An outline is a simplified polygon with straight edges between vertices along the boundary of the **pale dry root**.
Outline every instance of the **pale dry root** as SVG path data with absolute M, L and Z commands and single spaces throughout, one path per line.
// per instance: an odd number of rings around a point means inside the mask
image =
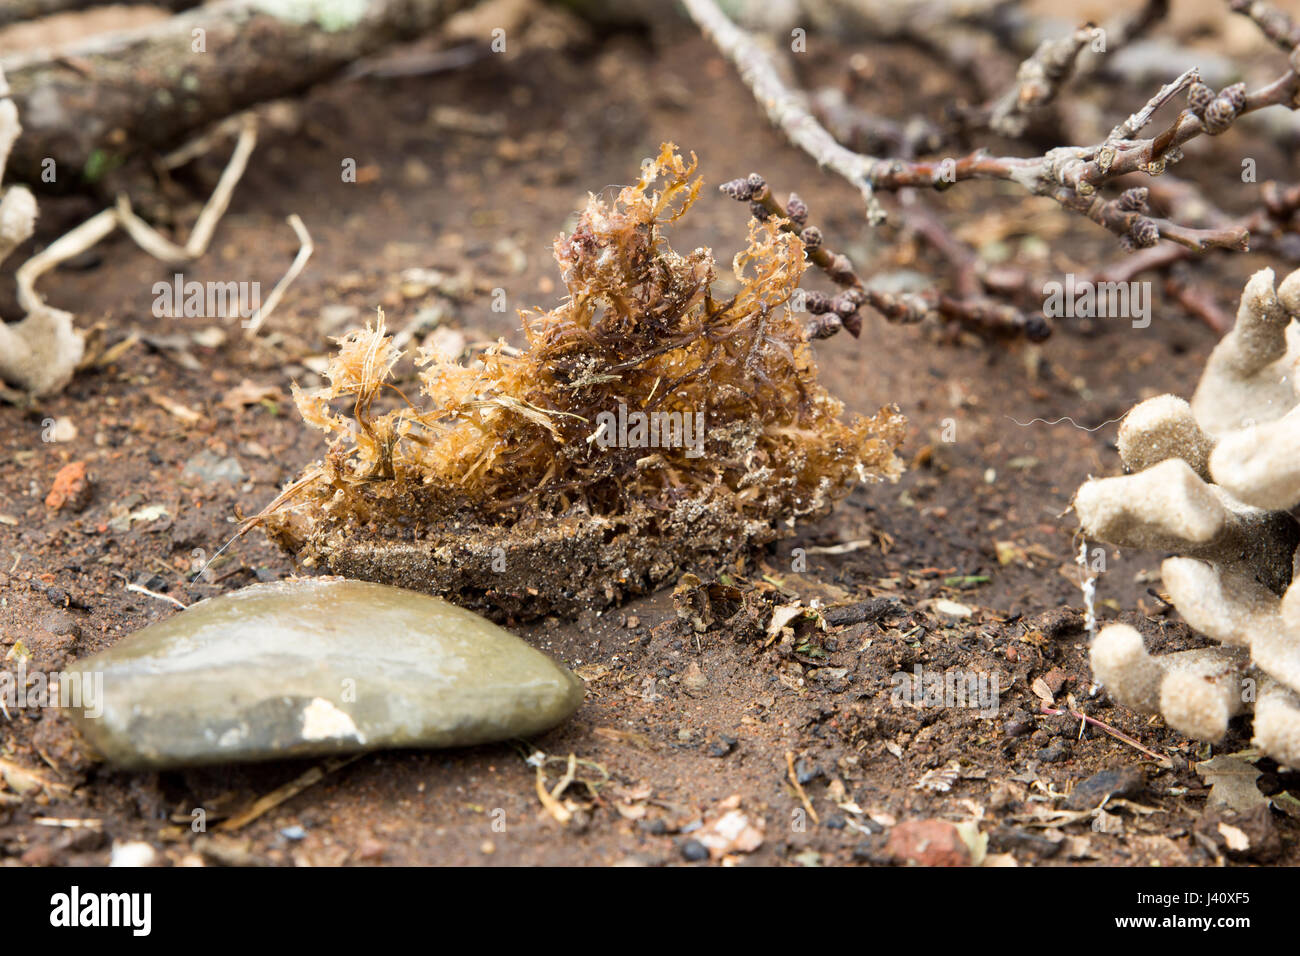
M 1095 637 L 1090 655 L 1095 674 L 1121 704 L 1143 712 L 1160 713 L 1172 728 L 1202 740 L 1222 740 L 1232 716 L 1254 709 L 1254 745 L 1286 765 L 1300 766 L 1300 587 L 1300 525 L 1290 512 L 1300 503 L 1300 391 L 1295 387 L 1300 341 L 1300 271 L 1291 274 L 1275 290 L 1272 270 L 1261 270 L 1245 286 L 1235 327 L 1212 352 L 1191 403 L 1168 394 L 1134 406 L 1120 426 L 1118 446 L 1129 475 L 1090 480 L 1077 491 L 1074 506 L 1086 535 L 1118 546 L 1177 553 L 1161 564 L 1164 588 L 1188 624 L 1224 646 L 1152 657 L 1136 631 L 1125 625 L 1109 625 Z
M 85 342 L 73 326 L 73 315 L 38 302 L 31 304 L 24 319 L 14 324 L 0 323 L 0 383 L 8 383 L 29 394 L 40 395 L 59 391 L 70 380 L 83 354 Z M 0 264 L 33 234 L 37 216 L 37 203 L 26 186 L 16 185 L 0 191 Z M 0 184 L 11 150 L 22 131 L 17 108 L 8 96 L 4 76 L 0 74 L 0 126 Z
M 23 263 L 15 272 L 18 304 L 26 317 L 9 325 L 0 320 L 0 398 L 21 403 L 62 391 L 86 358 L 86 341 L 74 326 L 74 315 L 48 305 L 36 288 L 37 280 L 64 262 L 88 250 L 120 227 L 146 252 L 165 263 L 179 265 L 203 256 L 256 143 L 256 119 L 247 113 L 232 124 L 238 139 L 220 180 L 201 211 L 183 247 L 163 236 L 132 212 L 129 197 L 120 194 L 114 207 L 103 209 L 51 243 Z M 33 235 L 37 214 L 36 200 L 26 186 L 16 185 L 0 191 L 0 263 Z M 253 336 L 305 264 L 312 251 L 311 239 L 300 219 L 294 214 L 288 220 L 300 239 L 300 253 L 257 313 L 245 324 L 246 334 Z M 0 70 L 0 184 L 14 145 L 22 132 L 18 112 Z M 222 130 L 207 133 L 188 149 L 211 142 Z

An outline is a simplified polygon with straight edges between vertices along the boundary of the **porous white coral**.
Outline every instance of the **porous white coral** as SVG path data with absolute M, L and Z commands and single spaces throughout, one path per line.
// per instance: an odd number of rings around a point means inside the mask
M 1197 739 L 1219 741 L 1233 716 L 1254 709 L 1254 745 L 1284 764 L 1300 767 L 1300 582 L 1300 525 L 1290 513 L 1300 502 L 1300 271 L 1293 272 L 1275 290 L 1272 270 L 1257 272 L 1245 286 L 1235 327 L 1212 352 L 1191 403 L 1167 394 L 1135 405 L 1119 427 L 1119 452 L 1131 475 L 1090 480 L 1077 491 L 1074 506 L 1086 535 L 1118 546 L 1177 553 L 1161 564 L 1165 590 L 1188 623 L 1223 646 L 1155 656 L 1149 655 L 1137 630 L 1120 624 L 1106 626 L 1092 642 L 1091 657 L 1094 673 L 1118 702 L 1135 710 L 1162 714 L 1169 726 Z

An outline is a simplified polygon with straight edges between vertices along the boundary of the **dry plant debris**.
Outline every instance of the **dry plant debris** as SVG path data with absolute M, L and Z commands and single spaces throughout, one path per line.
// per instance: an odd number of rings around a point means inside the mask
M 1188 622 L 1223 646 L 1150 657 L 1138 632 L 1127 625 L 1110 625 L 1098 634 L 1090 651 L 1094 672 L 1120 703 L 1141 711 L 1162 714 L 1171 727 L 1201 740 L 1221 740 L 1233 716 L 1253 708 L 1255 745 L 1280 762 L 1300 767 L 1300 584 L 1294 583 L 1300 552 L 1300 525 L 1290 512 L 1300 503 L 1300 398 L 1296 377 L 1300 350 L 1300 271 L 1291 273 L 1275 290 L 1272 270 L 1257 272 L 1245 287 L 1235 327 L 1212 352 L 1191 403 L 1167 394 L 1136 405 L 1121 424 L 1118 445 L 1129 475 L 1088 481 L 1076 494 L 1075 507 L 1086 535 L 1120 546 L 1178 553 L 1162 563 L 1163 583 L 1174 604 Z
M 184 246 L 167 239 L 133 212 L 128 196 L 121 194 L 113 207 L 102 210 L 45 247 L 16 270 L 17 299 L 26 316 L 15 324 L 0 323 L 0 397 L 17 403 L 60 392 L 87 359 L 85 335 L 74 327 L 74 315 L 48 305 L 34 286 L 41 277 L 64 262 L 87 251 L 120 227 L 146 252 L 166 264 L 181 265 L 204 256 L 257 141 L 256 118 L 244 114 L 229 131 L 237 133 L 236 145 L 216 187 L 201 211 Z M 28 188 L 19 184 L 0 191 L 0 263 L 33 235 L 37 214 L 36 200 Z M 298 215 L 287 218 L 300 242 L 300 251 L 283 278 L 246 325 L 246 334 L 252 337 L 279 302 L 312 253 L 312 241 Z M 0 182 L 12 150 L 22 131 L 18 112 L 0 70 Z
M 681 255 L 669 248 L 663 229 L 687 213 L 702 184 L 671 143 L 610 203 L 592 195 L 572 234 L 559 236 L 553 250 L 569 295 L 550 312 L 521 312 L 527 348 L 519 352 L 498 343 L 463 365 L 431 349 L 418 352 L 419 407 L 387 380 L 400 355 L 381 323 L 342 336 L 322 389 L 294 391 L 301 414 L 330 437 L 330 449 L 258 517 L 271 537 L 309 565 L 350 576 L 446 594 L 462 604 L 528 616 L 552 611 L 575 614 L 654 587 L 702 560 L 708 567 L 789 532 L 796 520 L 823 514 L 851 482 L 896 477 L 904 420 L 892 406 L 869 418 L 841 419 L 843 405 L 820 386 L 806 328 L 788 305 L 806 267 L 804 242 L 773 219 L 750 222 L 748 247 L 734 258 L 740 291 L 722 300 L 712 294 L 716 263 L 707 248 Z M 391 396 L 399 407 L 380 414 L 379 396 Z M 342 399 L 350 415 L 330 407 Z

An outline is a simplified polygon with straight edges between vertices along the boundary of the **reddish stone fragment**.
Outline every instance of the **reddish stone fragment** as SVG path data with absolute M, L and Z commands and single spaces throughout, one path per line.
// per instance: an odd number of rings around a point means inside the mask
M 91 483 L 87 473 L 87 466 L 85 461 L 76 461 L 63 466 L 56 475 L 51 490 L 45 500 L 46 506 L 56 512 L 66 505 L 74 512 L 80 511 L 88 504 L 91 494 Z
M 886 847 L 886 853 L 900 863 L 922 866 L 968 866 L 971 862 L 969 849 L 955 826 L 948 821 L 933 820 L 907 821 L 892 827 Z

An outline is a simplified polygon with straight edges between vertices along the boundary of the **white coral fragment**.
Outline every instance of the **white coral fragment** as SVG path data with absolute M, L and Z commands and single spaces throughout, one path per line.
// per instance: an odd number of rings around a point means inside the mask
M 1117 441 L 1121 456 L 1133 471 L 1141 471 L 1168 459 L 1182 458 L 1193 471 L 1202 478 L 1209 478 L 1208 462 L 1215 443 L 1200 428 L 1187 401 L 1172 395 L 1162 395 L 1134 407 L 1121 423 Z
M 1262 686 L 1255 707 L 1255 734 L 1252 744 L 1282 763 L 1292 767 L 1300 766 L 1300 696 L 1273 681 L 1266 681 Z
M 1300 344 L 1300 270 L 1287 277 L 1275 291 L 1272 270 L 1262 270 L 1246 283 L 1235 327 L 1212 352 L 1191 404 L 1166 394 L 1132 408 L 1119 429 L 1119 453 L 1131 475 L 1090 480 L 1076 493 L 1075 506 L 1085 535 L 1123 547 L 1177 553 L 1162 563 L 1163 583 L 1186 622 L 1223 646 L 1156 656 L 1149 655 L 1139 633 L 1127 625 L 1109 625 L 1097 635 L 1090 650 L 1094 673 L 1119 703 L 1142 712 L 1162 714 L 1169 726 L 1199 740 L 1219 741 L 1226 734 L 1230 718 L 1253 708 L 1255 746 L 1286 765 L 1300 766 L 1300 583 L 1292 583 L 1300 567 L 1300 525 L 1290 513 L 1300 502 L 1300 391 L 1295 387 Z
M 1235 326 L 1211 353 L 1190 407 L 1204 431 L 1216 437 L 1281 418 L 1296 404 L 1294 375 L 1300 355 L 1300 329 L 1292 321 L 1300 307 L 1300 280 L 1295 272 L 1284 280 L 1279 294 L 1273 290 L 1274 274 L 1269 268 L 1256 273 L 1245 286 Z
M 1116 624 L 1104 628 L 1093 642 L 1090 654 L 1094 673 L 1116 699 L 1126 706 L 1143 712 L 1162 713 L 1170 726 L 1191 736 L 1214 741 L 1221 740 L 1227 730 L 1229 720 L 1244 709 L 1238 675 L 1247 656 L 1243 652 L 1227 648 L 1207 648 L 1156 656 L 1147 653 L 1141 634 L 1128 625 Z
M 1252 427 L 1224 438 L 1210 457 L 1209 466 L 1214 480 L 1240 500 L 1260 508 L 1283 511 L 1300 499 L 1300 406 L 1275 421 Z
M 1091 481 L 1080 488 L 1075 501 L 1075 508 L 1090 535 L 1121 546 L 1149 550 L 1171 550 L 1182 547 L 1210 545 L 1221 537 L 1232 516 L 1217 497 L 1184 460 L 1171 458 L 1135 475 Z

